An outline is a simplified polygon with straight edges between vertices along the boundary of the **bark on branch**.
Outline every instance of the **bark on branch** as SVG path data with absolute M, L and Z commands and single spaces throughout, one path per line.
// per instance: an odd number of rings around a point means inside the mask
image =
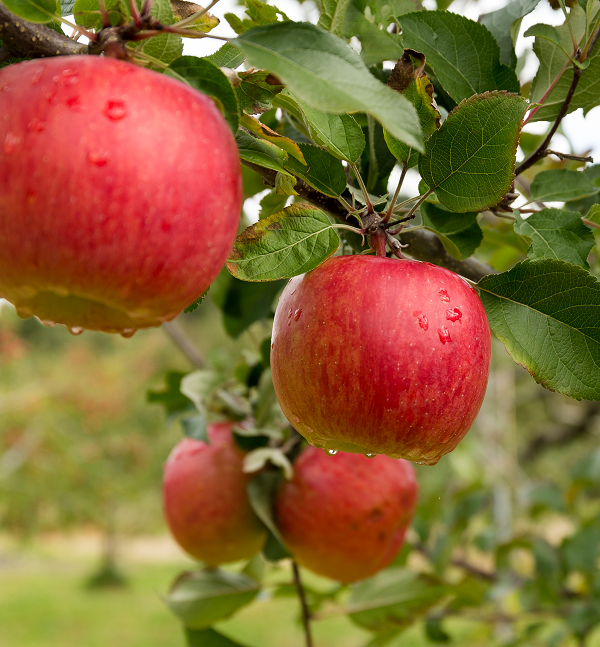
M 63 55 L 88 54 L 87 45 L 76 42 L 65 35 L 59 33 L 45 25 L 26 21 L 12 13 L 0 2 L 0 37 L 11 56 L 15 58 L 37 58 Z
M 425 230 L 417 230 L 413 231 L 402 232 L 400 239 L 402 243 L 410 245 L 404 251 L 415 259 L 430 262 L 434 262 L 471 280 L 477 282 L 485 275 L 496 272 L 491 267 L 473 258 L 460 261 L 452 257 L 444 248 L 438 236 Z M 298 178 L 295 188 L 299 195 L 313 204 L 321 208 L 337 219 L 345 223 L 357 226 L 356 220 L 352 218 L 342 204 L 335 198 L 324 195 Z M 275 186 L 276 172 L 248 162 L 242 162 L 247 166 L 259 174 L 267 186 Z

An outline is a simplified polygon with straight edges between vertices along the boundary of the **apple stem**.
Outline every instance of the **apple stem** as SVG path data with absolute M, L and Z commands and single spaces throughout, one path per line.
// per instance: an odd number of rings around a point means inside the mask
M 294 580 L 294 583 L 296 587 L 301 605 L 303 625 L 306 643 L 306 647 L 313 647 L 313 644 L 310 625 L 311 616 L 306 599 L 305 591 L 301 581 L 300 572 L 296 561 L 292 559 L 292 564 Z

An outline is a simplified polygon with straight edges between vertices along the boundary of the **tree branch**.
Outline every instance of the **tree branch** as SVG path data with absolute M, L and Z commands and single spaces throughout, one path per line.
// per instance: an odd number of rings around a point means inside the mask
M 530 462 L 537 458 L 540 452 L 550 447 L 565 445 L 586 434 L 597 415 L 600 414 L 600 401 L 586 402 L 586 406 L 582 407 L 583 411 L 582 415 L 579 421 L 574 424 L 563 427 L 560 431 L 552 433 L 545 432 L 540 434 L 533 438 L 522 453 L 520 461 L 522 463 Z
M 12 13 L 0 1 L 0 37 L 11 56 L 15 58 L 38 58 L 62 55 L 87 54 L 88 50 L 87 45 L 79 43 L 45 25 L 28 22 Z
M 313 647 L 313 644 L 310 625 L 311 616 L 306 599 L 304 588 L 301 581 L 299 569 L 296 561 L 292 560 L 293 573 L 295 586 L 296 586 L 301 605 L 303 626 L 305 635 L 306 647 Z
M 491 267 L 473 258 L 460 261 L 452 257 L 444 248 L 439 238 L 433 233 L 423 230 L 416 230 L 401 233 L 401 243 L 410 245 L 405 251 L 417 260 L 434 262 L 471 280 L 477 282 L 484 276 L 496 272 Z M 295 188 L 299 195 L 313 204 L 321 208 L 335 218 L 353 226 L 358 226 L 357 222 L 338 199 L 324 195 L 303 181 L 298 178 Z M 259 174 L 267 186 L 274 187 L 275 183 L 276 172 L 245 161 L 241 162 Z
M 515 168 L 515 176 L 518 176 L 548 154 L 547 149 L 562 120 L 567 113 L 571 101 L 581 77 L 582 69 L 574 65 L 573 68 L 573 79 L 565 100 L 557 117 L 547 136 L 534 153 Z
M 180 349 L 194 367 L 199 369 L 204 367 L 205 363 L 200 353 L 193 343 L 186 334 L 182 328 L 178 325 L 176 321 L 170 321 L 164 323 L 162 327 L 171 339 Z

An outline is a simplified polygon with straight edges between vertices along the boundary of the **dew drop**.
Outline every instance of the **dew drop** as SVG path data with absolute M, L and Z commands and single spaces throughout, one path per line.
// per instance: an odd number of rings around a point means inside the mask
M 367 453 L 365 456 L 370 459 L 371 459 L 377 456 L 377 454 L 373 453 Z
M 46 122 L 43 121 L 37 118 L 34 118 L 29 122 L 27 127 L 30 131 L 38 133 L 42 132 L 46 126 Z
M 83 333 L 85 328 L 81 327 L 68 327 L 68 332 L 73 335 L 77 336 Z
M 328 455 L 333 456 L 337 454 L 338 452 L 338 450 L 332 449 L 327 449 L 329 450 L 325 450 Z
M 315 439 L 311 439 L 312 444 L 317 448 L 322 448 L 325 446 L 326 442 L 324 439 L 320 438 L 313 438 Z
M 271 343 L 271 349 L 275 348 L 274 347 L 274 343 Z
M 450 298 L 446 290 L 444 289 L 440 289 L 439 293 L 439 297 L 441 301 L 445 302 L 449 302 L 450 300 Z
M 444 344 L 452 341 L 449 330 L 444 326 L 443 326 L 439 329 L 438 330 L 438 334 L 441 342 Z
M 296 415 L 294 413 L 293 418 L 296 423 L 300 423 L 300 418 Z
M 4 150 L 7 155 L 13 153 L 16 147 L 22 143 L 22 138 L 13 133 L 8 132 L 5 139 L 4 146 Z
M 454 322 L 459 321 L 459 323 L 461 323 L 462 313 L 457 307 L 449 309 L 448 309 L 446 313 L 446 318 L 451 321 Z
M 108 152 L 104 151 L 97 151 L 88 153 L 88 161 L 95 166 L 102 167 L 106 165 L 108 161 L 108 156 L 109 158 Z
M 294 320 L 297 321 L 298 321 L 302 313 L 302 309 L 297 309 L 294 313 Z
M 418 316 L 418 322 L 421 328 L 426 331 L 428 328 L 428 321 L 427 316 L 421 313 Z
M 125 105 L 122 101 L 114 100 L 108 100 L 104 108 L 104 113 L 109 119 L 114 120 L 118 120 L 123 118 L 126 114 L 126 109 Z
M 288 316 L 288 319 L 292 317 L 293 313 L 293 309 L 291 307 L 290 309 L 287 316 Z
M 124 329 L 124 330 L 120 332 L 120 335 L 125 338 L 129 338 L 133 336 L 136 332 L 138 330 L 134 328 L 130 328 L 128 329 Z
M 297 290 L 295 288 L 291 293 L 291 295 L 295 294 Z
M 31 85 L 36 85 L 40 80 L 44 70 L 44 68 L 40 66 L 35 70 L 33 75 L 31 79 Z

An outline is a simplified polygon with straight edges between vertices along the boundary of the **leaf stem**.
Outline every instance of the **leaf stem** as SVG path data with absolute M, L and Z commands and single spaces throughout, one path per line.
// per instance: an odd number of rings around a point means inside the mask
M 299 569 L 296 561 L 292 559 L 292 564 L 294 581 L 298 594 L 301 606 L 302 614 L 302 618 L 305 637 L 306 647 L 313 647 L 313 644 L 310 625 L 311 616 L 306 599 L 305 591 L 301 581 Z
M 552 138 L 556 132 L 562 120 L 567 113 L 569 106 L 581 77 L 582 71 L 578 66 L 573 65 L 573 78 L 566 97 L 559 113 L 546 137 L 535 152 L 515 168 L 515 176 L 519 175 L 532 166 L 546 155 L 547 148 Z
M 416 212 L 419 207 L 433 191 L 433 189 L 429 189 L 426 193 L 420 196 L 418 200 L 408 212 L 404 218 L 407 220 Z
M 391 201 L 388 206 L 386 213 L 383 219 L 383 223 L 388 223 L 394 210 L 394 206 L 406 175 L 408 168 L 408 162 L 404 162 L 402 169 L 401 175 L 393 197 Z
M 369 213 L 371 213 L 374 211 L 367 189 L 355 163 L 351 163 L 350 165 L 353 172 L 359 184 L 364 196 L 365 200 L 365 204 Z

